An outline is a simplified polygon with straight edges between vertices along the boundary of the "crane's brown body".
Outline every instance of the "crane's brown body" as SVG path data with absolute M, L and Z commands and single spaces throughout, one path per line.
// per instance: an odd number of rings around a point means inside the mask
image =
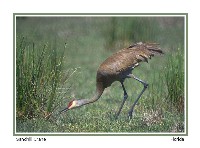
M 73 100 L 67 105 L 69 106 L 60 112 L 62 112 L 73 108 L 82 106 L 87 104 L 92 103 L 98 100 L 102 94 L 105 88 L 109 87 L 112 83 L 116 81 L 120 81 L 121 84 L 124 92 L 124 99 L 117 114 L 117 116 L 119 115 L 124 104 L 128 96 L 124 87 L 123 83 L 126 78 L 133 78 L 135 79 L 144 85 L 144 88 L 134 103 L 129 113 L 129 116 L 132 117 L 132 113 L 134 107 L 145 90 L 147 88 L 148 84 L 134 76 L 131 71 L 137 66 L 138 66 L 140 61 L 148 62 L 148 58 L 149 59 L 156 54 L 161 54 L 163 53 L 161 49 L 159 48 L 159 44 L 155 43 L 145 43 L 139 42 L 128 47 L 120 50 L 109 57 L 100 65 L 97 71 L 96 80 L 96 92 L 94 96 L 90 99 L 87 99 Z
M 120 81 L 123 79 L 125 79 L 128 74 L 130 74 L 134 67 L 138 66 L 139 64 L 139 62 L 143 61 L 148 62 L 148 58 L 149 60 L 153 55 L 158 53 L 162 53 L 157 43 L 140 43 L 142 42 L 131 45 L 127 48 L 122 49 L 115 53 L 111 56 L 106 59 L 100 66 L 97 71 L 97 83 L 102 83 L 103 87 L 104 88 L 108 87 L 115 81 Z

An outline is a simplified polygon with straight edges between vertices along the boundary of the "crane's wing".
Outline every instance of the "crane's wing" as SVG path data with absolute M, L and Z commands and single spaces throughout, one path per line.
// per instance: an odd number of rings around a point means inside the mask
M 159 44 L 155 43 L 145 43 L 139 42 L 121 50 L 120 50 L 109 57 L 100 65 L 99 70 L 100 71 L 103 73 L 111 75 L 115 75 L 119 73 L 127 70 L 137 65 L 138 65 L 138 63 L 142 61 L 147 62 L 148 62 L 148 58 L 149 59 L 156 54 L 163 54 L 163 51 L 160 49 Z

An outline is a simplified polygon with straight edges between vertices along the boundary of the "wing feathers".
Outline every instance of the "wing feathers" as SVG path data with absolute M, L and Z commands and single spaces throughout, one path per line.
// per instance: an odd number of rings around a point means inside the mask
M 127 70 L 131 68 L 129 67 L 133 67 L 141 61 L 148 62 L 148 58 L 149 59 L 156 54 L 163 54 L 163 52 L 160 48 L 158 43 L 145 43 L 139 42 L 121 50 L 120 50 L 109 57 L 100 65 L 99 70 L 101 70 L 105 72 L 106 73 L 115 74 L 118 72 L 122 72 Z

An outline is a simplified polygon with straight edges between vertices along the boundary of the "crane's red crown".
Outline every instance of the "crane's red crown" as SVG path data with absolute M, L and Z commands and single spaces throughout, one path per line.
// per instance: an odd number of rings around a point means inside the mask
M 71 100 L 68 104 L 67 108 L 70 109 L 73 104 L 73 103 L 75 99 Z
M 71 108 L 70 107 L 73 103 L 74 99 L 73 100 L 69 102 L 67 108 Z

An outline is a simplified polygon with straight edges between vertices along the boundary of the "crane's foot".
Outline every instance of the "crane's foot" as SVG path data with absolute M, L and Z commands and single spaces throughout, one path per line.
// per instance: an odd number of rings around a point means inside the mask
M 119 115 L 121 111 L 120 109 L 115 115 L 115 119 L 118 119 Z
M 131 119 L 132 119 L 133 114 L 133 110 L 130 110 L 128 113 L 128 118 Z
M 118 115 L 119 116 L 124 105 L 127 98 L 128 98 L 128 93 L 127 95 L 126 91 L 124 91 L 124 98 L 122 103 L 118 111 L 115 115 L 115 119 L 118 119 Z M 122 83 L 122 85 L 123 85 L 123 84 Z
M 114 117 L 116 121 L 118 119 L 118 115 L 116 115 Z

